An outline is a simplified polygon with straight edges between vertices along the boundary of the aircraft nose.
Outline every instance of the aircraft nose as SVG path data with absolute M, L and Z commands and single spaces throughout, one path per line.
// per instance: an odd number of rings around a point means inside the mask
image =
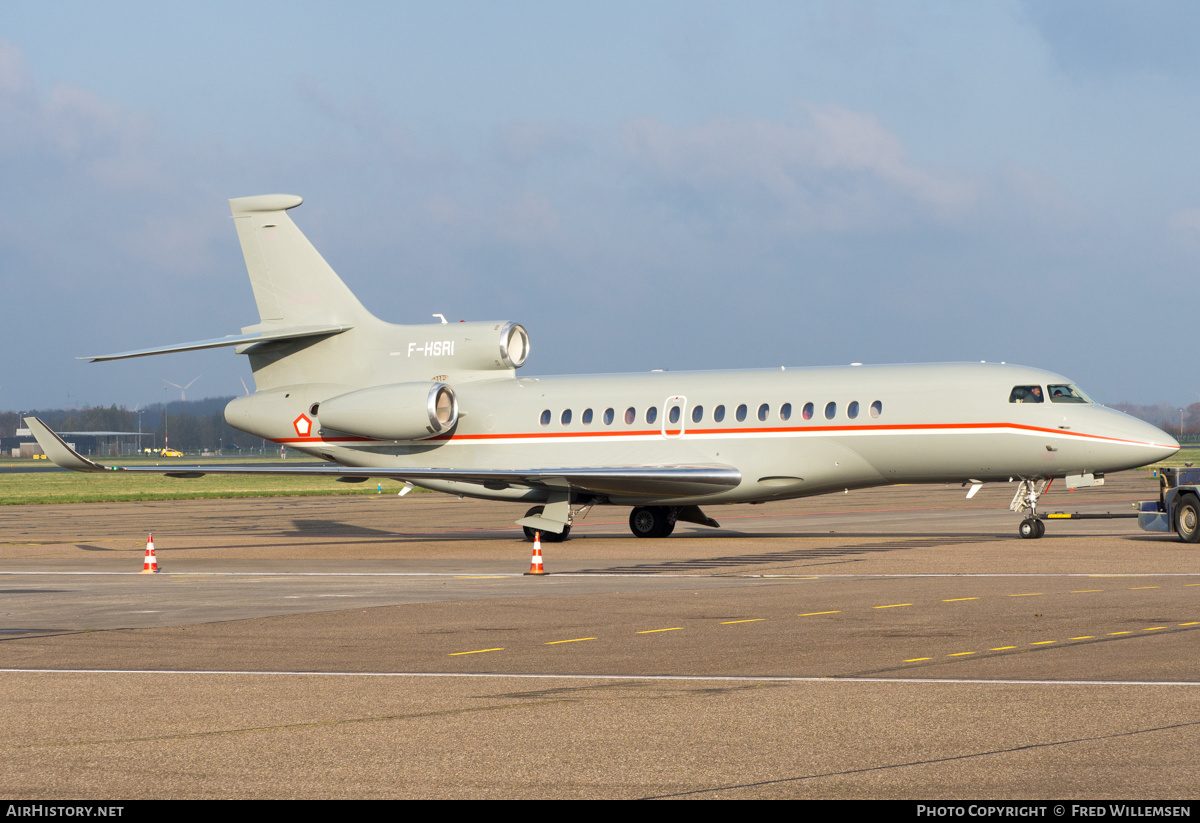
M 1145 456 L 1145 464 L 1151 463 L 1168 458 L 1180 450 L 1180 445 L 1176 439 L 1164 431 L 1147 423 L 1137 421 L 1141 424 L 1135 438 L 1142 443 L 1141 449 Z

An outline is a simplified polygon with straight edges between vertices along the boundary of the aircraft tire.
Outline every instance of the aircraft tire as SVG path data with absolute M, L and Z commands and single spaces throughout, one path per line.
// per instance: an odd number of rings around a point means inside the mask
M 1040 531 L 1038 527 L 1042 525 L 1039 521 L 1033 518 L 1027 518 L 1021 522 L 1018 529 L 1020 537 L 1024 539 L 1036 539 L 1043 533 L 1044 525 Z
M 1036 528 L 1036 533 L 1035 538 L 1041 538 L 1045 533 L 1046 526 L 1044 521 L 1039 519 L 1035 520 Z
M 658 506 L 638 507 L 631 511 L 629 522 L 630 528 L 635 536 L 645 538 L 660 538 L 669 536 L 672 532 L 675 524 L 668 507 Z
M 1175 518 L 1175 529 L 1181 540 L 1190 543 L 1200 542 L 1200 499 L 1191 494 L 1184 494 L 1179 496 L 1176 503 Z
M 540 532 L 542 542 L 555 543 L 564 541 L 568 537 L 570 530 L 569 524 L 561 534 L 543 530 Z M 523 530 L 527 542 L 534 542 L 536 530 L 524 525 Z M 525 517 L 543 514 L 544 506 L 534 506 L 526 512 Z

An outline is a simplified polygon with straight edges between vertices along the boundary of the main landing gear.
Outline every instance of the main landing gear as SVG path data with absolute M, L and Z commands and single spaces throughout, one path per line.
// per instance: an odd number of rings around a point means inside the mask
M 1022 539 L 1034 539 L 1041 538 L 1045 532 L 1045 523 L 1038 518 L 1036 510 L 1037 500 L 1049 487 L 1052 482 L 1051 478 L 1040 478 L 1036 479 L 1022 479 L 1010 505 L 1010 510 L 1028 515 L 1019 525 L 1018 532 Z
M 677 518 L 676 507 L 658 506 L 634 508 L 630 514 L 629 523 L 630 529 L 636 537 L 655 538 L 667 537 L 673 532 Z
M 635 536 L 647 538 L 660 538 L 669 536 L 673 531 L 678 521 L 687 522 L 719 529 L 719 523 L 707 515 L 697 505 L 687 505 L 683 506 L 650 506 L 633 508 L 629 520 L 630 529 Z
M 557 533 L 547 530 L 536 530 L 528 526 L 523 526 L 523 531 L 527 541 L 533 542 L 535 538 L 535 531 L 539 531 L 541 540 L 548 543 L 555 543 L 564 541 L 568 537 L 570 530 L 570 525 L 566 525 L 562 533 Z M 529 517 L 540 515 L 544 512 L 544 506 L 539 505 L 532 508 L 526 512 L 525 517 Z

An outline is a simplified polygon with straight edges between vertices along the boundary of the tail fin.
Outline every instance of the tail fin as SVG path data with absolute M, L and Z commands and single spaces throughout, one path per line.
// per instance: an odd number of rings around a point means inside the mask
M 303 203 L 300 196 L 275 194 L 230 199 L 230 205 L 262 324 L 292 326 L 319 323 L 337 323 L 354 324 L 369 316 L 368 312 L 287 215 L 286 211 Z

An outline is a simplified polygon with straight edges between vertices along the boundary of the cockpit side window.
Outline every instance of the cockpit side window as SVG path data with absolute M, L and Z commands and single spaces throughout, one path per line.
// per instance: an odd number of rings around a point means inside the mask
M 1072 385 L 1066 384 L 1050 384 L 1047 388 L 1051 402 L 1058 403 L 1072 403 L 1085 404 L 1089 402 L 1085 395 Z
M 1041 387 L 1037 385 L 1019 385 L 1014 387 L 1010 395 L 1009 403 L 1040 403 L 1044 402 L 1044 395 Z

